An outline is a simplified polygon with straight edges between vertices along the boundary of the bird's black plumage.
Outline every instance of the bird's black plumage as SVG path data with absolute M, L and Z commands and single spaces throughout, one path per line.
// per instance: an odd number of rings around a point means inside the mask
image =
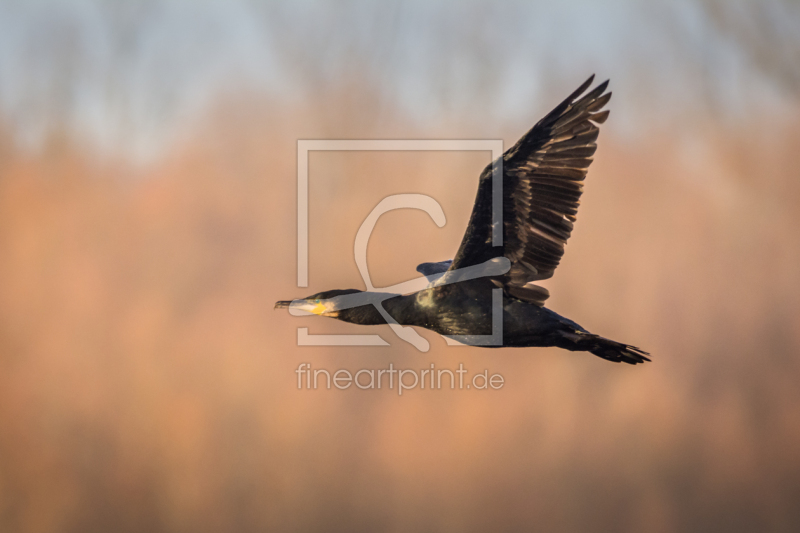
M 468 226 L 454 260 L 418 265 L 417 270 L 430 278 L 445 272 L 478 265 L 496 257 L 506 257 L 511 265 L 506 274 L 432 287 L 410 295 L 382 295 L 384 308 L 399 324 L 423 327 L 447 335 L 489 335 L 492 330 L 491 309 L 493 288 L 503 288 L 503 347 L 555 346 L 574 351 L 588 351 L 607 360 L 633 364 L 649 361 L 647 352 L 633 346 L 616 342 L 590 333 L 577 324 L 544 307 L 549 291 L 530 282 L 552 277 L 573 229 L 585 177 L 595 151 L 599 128 L 610 113 L 602 110 L 611 97 L 605 81 L 586 94 L 593 80 L 592 76 L 539 122 L 503 155 L 503 246 L 492 246 L 492 163 L 480 175 L 477 196 Z M 337 306 L 337 297 L 361 291 L 328 291 L 304 299 L 316 314 L 359 324 L 386 324 L 373 304 L 347 308 Z M 275 307 L 289 307 L 290 301 L 280 301 Z

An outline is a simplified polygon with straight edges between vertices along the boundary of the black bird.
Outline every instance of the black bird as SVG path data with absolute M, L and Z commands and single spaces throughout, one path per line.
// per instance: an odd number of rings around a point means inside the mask
M 506 257 L 511 267 L 505 274 L 431 287 L 409 295 L 364 294 L 382 301 L 382 306 L 399 324 L 426 328 L 444 335 L 488 335 L 492 333 L 492 288 L 503 288 L 503 347 L 555 346 L 572 351 L 587 351 L 609 361 L 633 364 L 649 361 L 648 353 L 634 346 L 613 341 L 589 332 L 576 323 L 544 307 L 549 291 L 530 282 L 551 278 L 558 265 L 572 231 L 586 174 L 596 148 L 599 126 L 607 120 L 610 111 L 601 111 L 611 97 L 606 81 L 584 95 L 593 80 L 592 76 L 548 114 L 503 155 L 503 245 L 492 247 L 492 163 L 481 172 L 476 201 L 460 247 L 453 261 L 420 264 L 416 270 L 429 276 L 481 264 L 494 258 Z M 343 309 L 342 296 L 364 292 L 351 289 L 322 292 L 296 302 L 278 301 L 275 308 L 298 307 L 319 315 L 359 324 L 370 325 L 387 323 L 372 303 Z

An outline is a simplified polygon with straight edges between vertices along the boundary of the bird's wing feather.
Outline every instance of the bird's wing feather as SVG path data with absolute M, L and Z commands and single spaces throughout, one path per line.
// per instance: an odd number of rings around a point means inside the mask
M 607 119 L 609 111 L 601 111 L 612 95 L 606 92 L 607 80 L 582 97 L 593 81 L 594 75 L 540 121 L 503 155 L 503 247 L 492 247 L 492 165 L 487 166 L 480 178 L 478 194 L 469 223 L 460 247 L 450 269 L 463 268 L 503 255 L 511 261 L 512 267 L 499 281 L 508 288 L 516 288 L 510 294 L 526 294 L 519 290 L 531 281 L 551 278 L 564 253 L 564 247 L 572 231 L 586 174 L 596 148 L 599 125 Z M 536 299 L 538 303 L 543 295 L 539 290 Z
M 416 270 L 424 275 L 430 280 L 432 276 L 446 272 L 449 268 L 453 261 L 451 260 L 448 260 L 440 262 L 429 262 L 423 263 L 417 266 Z

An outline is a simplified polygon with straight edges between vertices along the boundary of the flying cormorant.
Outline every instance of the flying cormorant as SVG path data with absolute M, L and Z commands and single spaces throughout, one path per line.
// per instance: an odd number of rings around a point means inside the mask
M 503 246 L 492 246 L 492 163 L 481 172 L 476 201 L 462 242 L 453 261 L 420 264 L 416 269 L 428 277 L 484 263 L 495 258 L 505 257 L 511 263 L 507 273 L 436 286 L 408 295 L 379 295 L 383 308 L 399 324 L 426 328 L 443 335 L 487 335 L 492 333 L 492 289 L 503 288 L 502 347 L 555 346 L 572 351 L 587 351 L 609 361 L 635 364 L 650 360 L 646 351 L 590 333 L 576 323 L 544 307 L 549 291 L 531 282 L 550 278 L 560 261 L 575 221 L 584 180 L 596 149 L 599 126 L 607 120 L 610 111 L 601 111 L 611 97 L 605 81 L 583 96 L 593 81 L 593 75 L 502 155 Z M 346 308 L 339 305 L 342 296 L 364 292 L 350 289 L 322 292 L 294 302 L 316 314 L 358 324 L 371 325 L 387 323 L 373 303 Z M 291 301 L 278 301 L 275 308 L 294 307 Z

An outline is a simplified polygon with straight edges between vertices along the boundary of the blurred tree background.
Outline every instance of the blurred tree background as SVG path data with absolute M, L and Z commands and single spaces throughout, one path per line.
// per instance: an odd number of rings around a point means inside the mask
M 800 279 L 800 3 L 793 0 L 566 1 L 562 2 L 225 2 L 76 0 L 0 3 L 0 532 L 207 531 L 796 531 L 800 525 Z M 332 288 L 363 288 L 350 250 L 362 219 L 386 194 L 427 193 L 441 202 L 449 222 L 440 230 L 419 212 L 392 212 L 381 219 L 369 244 L 370 269 L 376 286 L 412 278 L 416 263 L 452 258 L 463 233 L 487 153 L 313 153 L 310 158 L 310 288 L 296 288 L 296 141 L 317 138 L 499 138 L 509 145 L 593 72 L 612 81 L 611 118 L 602 130 L 575 231 L 554 279 L 548 306 L 596 332 L 652 351 L 654 363 L 632 368 L 554 349 L 500 350 L 449 347 L 430 331 L 431 352 L 417 353 L 385 328 L 374 328 L 394 345 L 387 348 L 297 347 L 297 326 L 315 333 L 360 333 L 363 328 L 272 310 L 273 302 Z M 294 371 L 301 362 L 328 369 L 457 367 L 503 374 L 506 384 L 500 391 L 298 391 Z

